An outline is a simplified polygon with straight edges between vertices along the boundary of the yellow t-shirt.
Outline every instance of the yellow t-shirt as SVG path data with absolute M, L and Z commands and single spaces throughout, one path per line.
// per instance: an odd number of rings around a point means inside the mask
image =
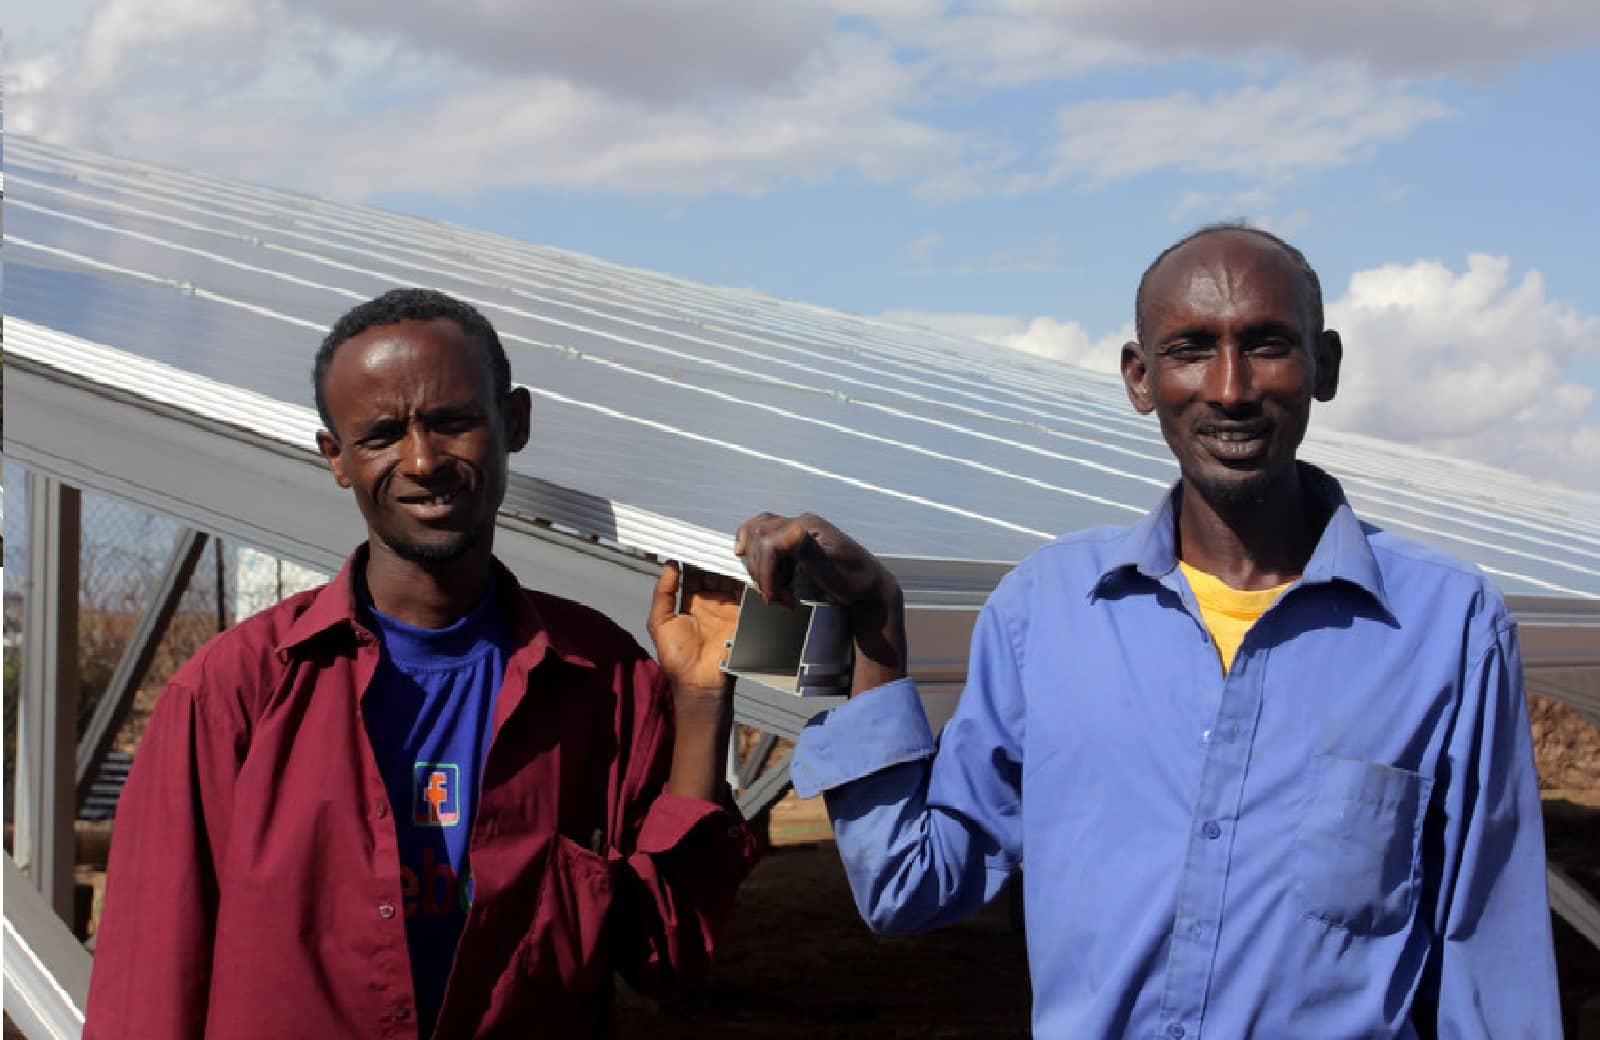
M 1215 577 L 1192 567 L 1180 560 L 1179 565 L 1194 594 L 1202 615 L 1202 619 L 1218 650 L 1224 674 L 1228 672 L 1245 635 L 1254 622 L 1268 609 L 1292 582 L 1264 590 L 1236 590 Z

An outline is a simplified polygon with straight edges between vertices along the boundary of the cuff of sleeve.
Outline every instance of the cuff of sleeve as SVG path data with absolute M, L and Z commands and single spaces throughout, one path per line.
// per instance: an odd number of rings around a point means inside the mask
M 703 824 L 716 833 L 742 845 L 749 836 L 743 820 L 723 806 L 714 802 L 680 796 L 663 791 L 652 803 L 641 826 L 636 847 L 638 852 L 651 854 L 667 852 L 677 847 L 690 833 Z
M 806 798 L 887 768 L 934 755 L 935 745 L 932 730 L 912 679 L 904 678 L 856 695 L 844 704 L 811 720 L 800 735 L 794 753 L 791 777 L 798 796 Z

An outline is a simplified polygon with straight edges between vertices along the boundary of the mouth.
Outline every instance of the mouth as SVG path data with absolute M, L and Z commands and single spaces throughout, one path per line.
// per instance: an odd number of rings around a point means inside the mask
M 420 519 L 427 520 L 443 518 L 451 514 L 459 503 L 463 503 L 466 498 L 464 489 L 454 489 L 449 491 L 429 494 L 415 494 L 398 496 L 397 501 L 407 513 Z
M 1246 463 L 1255 461 L 1266 455 L 1271 445 L 1271 424 L 1263 422 L 1212 424 L 1197 429 L 1198 438 L 1213 457 L 1225 463 Z

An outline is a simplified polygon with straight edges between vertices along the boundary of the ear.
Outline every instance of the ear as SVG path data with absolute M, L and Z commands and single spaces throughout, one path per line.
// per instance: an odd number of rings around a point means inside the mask
M 335 435 L 325 430 L 319 430 L 316 435 L 318 451 L 328 462 L 334 478 L 341 488 L 350 488 L 350 482 L 344 468 L 341 445 Z
M 1341 338 L 1338 332 L 1330 329 L 1323 332 L 1318 338 L 1316 358 L 1314 397 L 1318 402 L 1327 402 L 1333 399 L 1337 391 L 1343 351 Z
M 1132 405 L 1139 414 L 1148 415 L 1154 408 L 1154 400 L 1149 384 L 1150 370 L 1142 347 L 1139 342 L 1130 340 L 1121 349 L 1121 369 L 1127 394 Z
M 531 434 L 531 396 L 525 387 L 515 386 L 507 396 L 503 404 L 503 412 L 508 452 L 518 452 L 526 446 Z

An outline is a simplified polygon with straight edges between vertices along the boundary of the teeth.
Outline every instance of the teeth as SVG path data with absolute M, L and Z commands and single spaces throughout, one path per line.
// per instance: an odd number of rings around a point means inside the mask
M 1258 435 L 1254 432 L 1234 431 L 1216 431 L 1213 435 L 1216 439 L 1228 442 L 1242 442 L 1254 439 Z

